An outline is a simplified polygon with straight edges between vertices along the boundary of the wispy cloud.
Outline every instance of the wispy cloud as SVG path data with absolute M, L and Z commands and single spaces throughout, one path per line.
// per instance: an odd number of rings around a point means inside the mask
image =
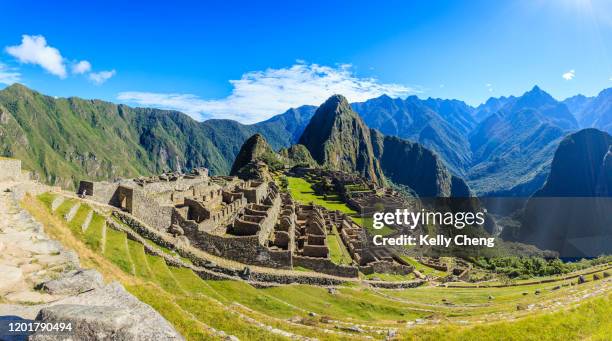
M 89 61 L 85 60 L 76 61 L 72 62 L 64 58 L 58 49 L 49 45 L 45 37 L 41 35 L 22 35 L 22 40 L 20 45 L 8 46 L 4 50 L 22 64 L 29 64 L 38 65 L 51 74 L 64 80 L 68 75 L 68 65 L 73 75 L 83 75 L 87 74 L 89 80 L 95 84 L 100 85 L 115 75 L 116 70 L 92 72 L 92 65 Z M 13 75 L 11 79 L 15 79 L 15 72 L 7 74 L 3 74 L 5 78 Z M 17 77 L 17 82 L 21 77 Z
M 21 78 L 21 74 L 14 68 L 11 68 L 6 65 L 2 63 L 0 63 L 0 84 L 4 84 L 9 85 L 19 82 Z
M 99 85 L 103 84 L 105 82 L 116 74 L 116 72 L 113 68 L 113 70 L 107 71 L 103 71 L 95 73 L 93 72 L 89 74 L 89 78 L 94 84 Z
M 493 86 L 491 83 L 486 83 L 485 86 L 486 87 L 488 92 L 492 92 L 494 91 Z
M 33 36 L 27 35 L 23 35 L 21 45 L 10 46 L 6 47 L 6 52 L 14 57 L 21 63 L 38 65 L 50 73 L 64 79 L 67 75 L 64 59 L 57 48 L 55 48 L 48 45 L 45 37 L 38 35 Z
M 345 64 L 334 67 L 306 63 L 299 60 L 295 65 L 287 68 L 274 69 L 270 68 L 263 71 L 254 71 L 243 74 L 240 80 L 230 80 L 233 90 L 229 96 L 219 99 L 203 99 L 193 94 L 140 92 L 136 91 L 118 93 L 118 100 L 143 106 L 151 106 L 182 111 L 199 120 L 211 118 L 225 118 L 234 119 L 244 123 L 254 123 L 283 112 L 289 108 L 307 104 L 318 105 L 334 94 L 342 94 L 351 102 L 362 101 L 385 94 L 395 97 L 421 92 L 417 89 L 399 84 L 382 83 L 372 77 L 360 78 L 353 73 L 351 65 Z
M 72 64 L 72 73 L 75 74 L 83 74 L 91 71 L 91 63 L 86 60 L 82 60 L 77 63 Z
M 562 74 L 562 78 L 568 81 L 573 79 L 575 76 L 575 70 L 571 69 L 573 70 L 569 70 L 569 71 Z

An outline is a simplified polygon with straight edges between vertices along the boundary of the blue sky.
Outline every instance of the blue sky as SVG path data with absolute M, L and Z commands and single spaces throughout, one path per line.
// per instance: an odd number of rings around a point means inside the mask
M 560 99 L 579 93 L 594 95 L 612 84 L 612 1 L 565 0 L 549 1 L 532 0 L 527 1 L 289 1 L 261 2 L 250 1 L 176 2 L 172 5 L 160 2 L 68 1 L 62 2 L 8 1 L 0 5 L 0 83 L 21 82 L 48 95 L 99 98 L 115 102 L 180 109 L 199 119 L 226 117 L 249 123 L 261 120 L 300 104 L 317 104 L 332 92 L 343 92 L 351 100 L 361 100 L 386 92 L 398 97 L 416 93 L 419 97 L 458 98 L 475 106 L 489 97 L 522 93 L 536 84 Z

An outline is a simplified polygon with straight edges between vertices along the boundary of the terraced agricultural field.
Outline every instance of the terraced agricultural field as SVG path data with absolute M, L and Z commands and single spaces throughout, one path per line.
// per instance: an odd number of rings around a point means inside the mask
M 392 337 L 397 339 L 450 340 L 468 339 L 491 340 L 526 338 L 542 340 L 577 339 L 609 340 L 612 330 L 611 278 L 595 280 L 587 275 L 587 283 L 576 285 L 576 279 L 500 288 L 450 288 L 426 285 L 418 288 L 398 290 L 377 289 L 357 283 L 332 288 L 304 285 L 287 285 L 262 289 L 254 288 L 245 282 L 204 280 L 190 269 L 169 266 L 162 257 L 145 253 L 143 244 L 129 239 L 125 232 L 112 229 L 107 223 L 105 214 L 94 210 L 85 202 L 75 199 L 65 199 L 52 211 L 54 203 L 58 203 L 57 194 L 46 193 L 36 198 L 27 196 L 21 204 L 44 226 L 47 233 L 78 253 L 83 267 L 93 267 L 100 271 L 107 281 L 118 280 L 134 295 L 157 310 L 182 334 L 189 340 L 223 339 L 229 334 L 244 340 L 280 340 L 313 338 L 324 340 L 382 339 Z M 603 274 L 604 266 L 597 269 L 598 274 Z

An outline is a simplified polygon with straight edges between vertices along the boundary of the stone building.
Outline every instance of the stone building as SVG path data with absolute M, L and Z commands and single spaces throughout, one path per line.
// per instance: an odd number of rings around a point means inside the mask
M 197 169 L 189 174 L 171 173 L 153 177 L 143 177 L 135 179 L 123 179 L 112 183 L 81 181 L 78 193 L 88 199 L 113 206 L 129 214 L 153 228 L 169 234 L 209 253 L 243 263 L 267 267 L 290 269 L 297 265 L 323 273 L 346 277 L 357 277 L 360 269 L 372 262 L 384 262 L 389 260 L 374 256 L 367 247 L 365 231 L 349 217 L 338 211 L 330 211 L 316 205 L 305 205 L 295 202 L 289 193 L 282 193 L 274 181 L 242 180 L 236 177 L 209 177 L 206 169 Z M 352 259 L 352 265 L 336 265 L 331 259 L 328 239 L 329 233 L 338 233 L 340 243 L 345 245 Z M 335 173 L 319 173 L 314 176 L 327 176 L 329 181 Z M 355 178 L 344 176 L 346 182 Z

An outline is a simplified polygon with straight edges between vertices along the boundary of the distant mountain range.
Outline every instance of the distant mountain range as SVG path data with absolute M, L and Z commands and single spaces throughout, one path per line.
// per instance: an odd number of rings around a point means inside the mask
M 55 98 L 43 95 L 22 85 L 15 84 L 0 91 L 0 155 L 22 159 L 25 168 L 32 170 L 45 182 L 71 188 L 81 179 L 91 178 L 101 180 L 158 173 L 170 170 L 184 170 L 200 166 L 209 168 L 212 174 L 229 174 L 232 163 L 244 141 L 255 133 L 263 133 L 274 149 L 290 145 L 303 130 L 315 108 L 305 107 L 290 110 L 283 114 L 253 125 L 245 125 L 229 120 L 213 120 L 198 122 L 181 112 L 144 108 L 134 108 L 97 100 L 86 100 L 78 98 Z
M 81 178 L 107 179 L 203 166 L 209 168 L 213 174 L 229 174 L 232 163 L 244 142 L 252 135 L 260 133 L 275 151 L 298 142 L 317 109 L 313 106 L 301 106 L 254 125 L 245 125 L 229 120 L 212 120 L 197 122 L 180 112 L 145 108 L 134 108 L 102 101 L 73 98 L 52 98 L 17 84 L 0 91 L 0 155 L 17 157 L 24 160 L 24 166 L 35 171 L 46 182 L 70 187 Z M 595 97 L 576 96 L 559 102 L 536 86 L 521 96 L 492 98 L 475 108 L 457 100 L 423 99 L 412 96 L 402 100 L 383 96 L 349 106 L 362 118 L 364 132 L 372 128 L 380 131 L 371 134 L 370 139 L 390 142 L 392 136 L 419 143 L 436 154 L 451 174 L 464 179 L 474 193 L 480 195 L 529 196 L 543 186 L 556 148 L 563 137 L 583 127 L 593 127 L 610 132 L 612 125 L 612 89 L 605 90 Z M 373 164 L 371 171 L 385 174 Z
M 575 116 L 581 128 L 595 128 L 612 134 L 612 88 L 609 88 L 602 91 L 595 97 L 586 97 L 582 95 L 578 95 L 564 100 L 563 102 Z

